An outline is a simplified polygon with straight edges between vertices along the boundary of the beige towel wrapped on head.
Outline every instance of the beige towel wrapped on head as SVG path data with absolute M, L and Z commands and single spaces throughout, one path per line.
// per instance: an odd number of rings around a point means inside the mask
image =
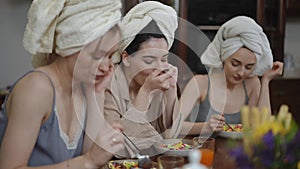
M 222 68 L 222 62 L 224 61 L 234 53 L 240 48 L 244 46 L 253 51 L 256 57 L 257 62 L 254 70 L 251 76 L 255 75 L 260 76 L 266 71 L 272 68 L 273 58 L 269 42 L 262 28 L 252 19 L 248 17 L 244 16 L 238 16 L 228 21 L 221 26 L 212 42 L 201 56 L 201 60 L 203 64 L 209 67 L 214 68 Z
M 163 35 L 167 38 L 169 50 L 173 44 L 175 31 L 178 26 L 177 15 L 176 11 L 171 7 L 163 4 L 159 2 L 151 1 L 146 1 L 138 4 L 129 11 L 123 19 L 121 23 L 121 28 L 123 36 L 123 39 L 120 45 L 120 52 L 124 51 L 134 39 L 137 34 L 144 28 L 153 20 L 155 21 Z M 152 33 L 154 32 L 149 32 Z
M 83 46 L 89 43 L 103 35 L 115 25 L 119 22 L 121 15 L 120 8 L 121 10 L 121 4 L 120 0 L 34 0 L 28 13 L 28 23 L 27 23 L 24 35 L 23 42 L 25 49 L 30 52 L 33 56 L 32 62 L 34 67 L 37 67 L 49 64 L 49 54 L 54 52 L 64 57 L 75 53 L 81 50 Z

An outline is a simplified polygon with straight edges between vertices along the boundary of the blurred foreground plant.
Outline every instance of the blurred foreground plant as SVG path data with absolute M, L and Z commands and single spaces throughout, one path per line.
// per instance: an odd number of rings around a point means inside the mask
M 255 107 L 250 109 L 248 106 L 243 107 L 241 112 L 242 114 L 242 122 L 244 130 L 243 141 L 243 147 L 238 147 L 231 152 L 231 154 L 234 158 L 238 167 L 242 169 L 296 169 L 300 169 L 300 132 L 296 123 L 292 117 L 291 113 L 288 112 L 288 106 L 282 105 L 277 116 L 271 115 L 268 113 L 267 109 L 260 110 Z

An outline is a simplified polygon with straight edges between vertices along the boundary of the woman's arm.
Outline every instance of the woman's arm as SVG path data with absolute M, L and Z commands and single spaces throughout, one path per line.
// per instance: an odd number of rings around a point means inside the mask
M 184 121 L 183 124 L 182 131 L 181 129 L 180 135 L 199 135 L 201 133 L 212 133 L 212 131 L 210 127 L 209 126 L 208 122 L 194 122 Z
M 277 61 L 273 63 L 273 65 L 272 69 L 266 72 L 261 79 L 261 87 L 258 104 L 259 107 L 267 107 L 269 111 L 270 114 L 271 112 L 270 98 L 269 91 L 269 82 L 276 77 L 282 75 L 283 71 L 283 63 L 278 61 Z
M 177 67 L 173 66 L 174 65 L 169 64 L 169 68 L 168 72 L 165 72 L 171 76 L 168 81 L 169 81 L 169 88 L 164 93 L 166 97 L 165 112 L 163 115 L 163 119 L 164 127 L 167 128 L 171 127 L 175 119 L 179 117 L 179 112 L 174 109 L 176 109 L 175 107 L 178 101 L 177 92 L 177 85 L 178 71 Z
M 193 109 L 197 102 L 200 102 L 201 94 L 203 94 L 205 89 L 204 83 L 205 84 L 207 84 L 207 78 L 205 76 L 201 75 L 197 75 L 192 78 L 189 81 L 185 87 L 183 91 L 179 100 L 180 106 L 180 112 L 184 113 L 183 114 L 183 118 L 186 119 L 189 115 Z M 206 80 L 204 79 L 206 78 Z

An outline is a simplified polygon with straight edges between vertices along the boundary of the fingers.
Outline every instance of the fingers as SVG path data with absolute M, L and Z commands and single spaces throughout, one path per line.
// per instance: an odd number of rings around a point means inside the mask
M 277 71 L 275 72 L 279 74 L 277 75 L 282 75 L 283 71 L 283 63 L 278 61 L 274 62 L 273 65 L 272 70 L 275 71 Z
M 124 147 L 124 139 L 122 134 L 120 130 L 122 130 L 121 129 L 118 124 L 114 124 L 113 128 L 117 127 L 115 128 L 117 129 L 107 130 L 105 132 L 101 132 L 101 134 L 99 134 L 97 139 L 95 143 L 101 148 L 113 154 L 114 154 L 119 151 L 123 149 Z
M 170 86 L 174 86 L 172 87 L 176 86 L 177 79 L 178 75 L 178 71 L 177 67 L 174 66 L 170 64 L 168 64 L 168 68 L 161 70 L 161 73 L 159 75 L 160 80 L 165 81 L 167 81 L 168 80 L 170 84 L 164 84 L 169 87 Z
M 225 120 L 224 116 L 222 115 L 212 115 L 209 121 L 209 123 L 211 127 L 214 131 L 222 131 L 223 129 L 224 124 Z
M 114 146 L 119 144 L 123 144 L 124 143 L 124 139 L 122 134 L 121 133 L 121 132 L 116 131 L 116 133 L 115 133 L 111 136 L 109 138 L 107 142 L 111 145 L 109 146 Z
M 170 70 L 169 69 L 165 69 L 163 70 L 158 70 L 161 72 L 156 76 L 162 81 L 163 81 L 167 80 L 172 77 L 170 73 Z
M 169 67 L 170 71 L 169 71 L 173 79 L 175 79 L 175 81 L 177 81 L 178 75 L 178 68 L 170 64 L 169 63 Z
M 170 77 L 172 76 L 167 73 L 169 72 L 163 72 L 163 70 L 155 69 L 157 70 L 155 70 L 151 73 L 147 79 L 150 81 L 148 82 L 153 84 L 151 86 L 154 88 L 152 89 L 156 89 L 167 90 L 169 87 L 169 83 L 168 79 L 172 78 Z
M 123 132 L 123 126 L 119 123 L 115 122 L 111 124 L 112 128 L 115 129 L 115 130 L 121 132 L 119 133 Z

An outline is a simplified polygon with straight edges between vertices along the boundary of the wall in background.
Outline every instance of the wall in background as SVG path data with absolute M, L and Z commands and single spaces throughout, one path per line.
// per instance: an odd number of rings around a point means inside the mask
M 31 56 L 27 53 L 23 47 L 22 42 L 24 28 L 25 28 L 27 12 L 29 5 L 31 1 L 13 0 L 0 0 L 0 20 L 1 24 L 0 29 L 0 39 L 1 43 L 0 48 L 0 55 L 1 59 L 0 64 L 0 88 L 4 87 L 7 85 L 11 84 L 19 77 L 24 73 L 31 69 L 32 69 L 31 64 Z
M 294 17 L 292 18 L 287 18 L 286 30 L 285 41 L 285 57 L 287 57 L 288 56 L 291 62 L 286 64 L 287 67 L 285 68 L 291 67 L 292 70 L 286 69 L 284 77 L 295 77 L 300 78 L 300 44 L 299 46 L 300 40 L 300 17 Z
M 1 24 L 0 29 L 0 43 L 1 41 L 0 49 L 1 53 L 0 54 L 1 59 L 0 64 L 0 88 L 13 83 L 16 79 L 26 72 L 32 69 L 31 64 L 31 57 L 28 52 L 24 50 L 22 42 L 23 34 L 26 22 L 27 11 L 29 7 L 31 1 L 27 0 L 0 0 L 0 20 Z M 300 45 L 299 47 L 300 39 L 300 18 L 288 18 L 287 20 L 285 42 L 285 53 L 290 54 L 294 59 L 296 68 L 300 69 Z M 296 73 L 296 76 L 300 78 L 300 74 Z M 296 69 L 295 72 L 299 72 Z

